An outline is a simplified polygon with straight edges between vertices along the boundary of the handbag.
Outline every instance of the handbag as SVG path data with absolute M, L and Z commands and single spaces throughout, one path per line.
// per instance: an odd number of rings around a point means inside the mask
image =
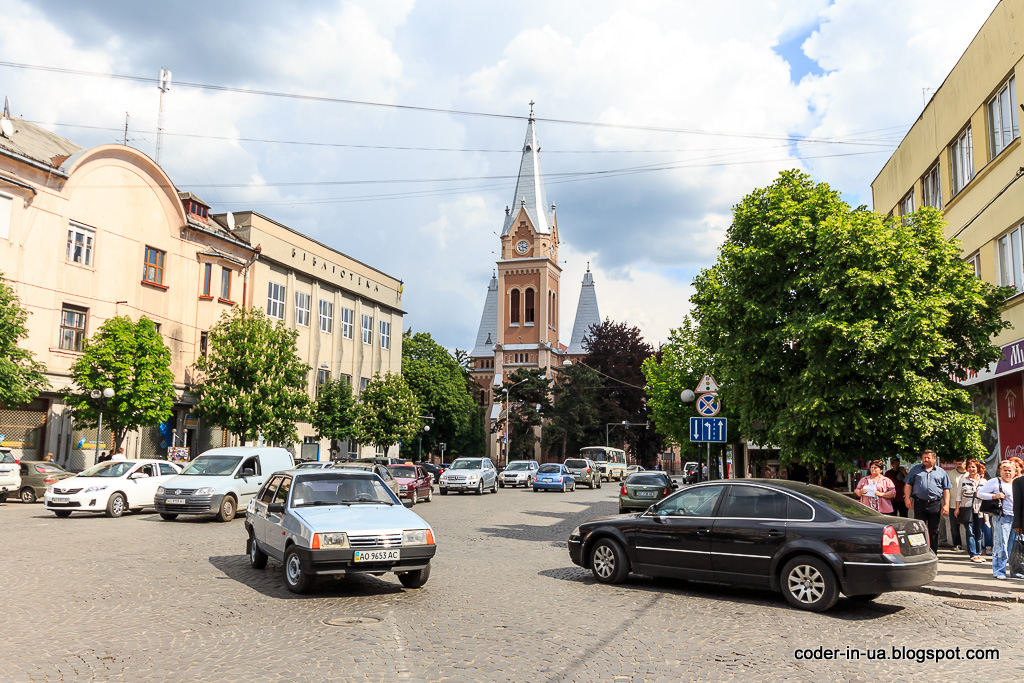
M 982 500 L 980 507 L 981 513 L 993 516 L 1002 516 L 1002 500 L 996 499 L 990 499 L 988 500 Z M 999 492 L 1002 493 L 1001 480 L 998 485 L 999 487 Z
M 970 524 L 973 520 L 973 509 L 970 505 L 966 507 L 960 507 L 957 512 L 956 518 L 958 523 L 965 526 Z
M 1024 534 L 1015 534 L 1008 562 L 1007 574 L 1017 576 L 1024 573 Z

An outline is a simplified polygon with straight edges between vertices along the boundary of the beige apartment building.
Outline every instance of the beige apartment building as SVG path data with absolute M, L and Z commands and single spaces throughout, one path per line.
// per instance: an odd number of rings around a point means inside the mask
M 874 210 L 902 216 L 926 205 L 942 209 L 947 223 L 946 236 L 960 240 L 964 256 L 979 277 L 996 284 L 1013 286 L 1017 291 L 1005 303 L 1004 318 L 1013 325 L 993 341 L 1003 349 L 1003 359 L 962 382 L 972 388 L 976 411 L 989 423 L 985 439 L 993 461 L 1024 453 L 1024 221 L 1024 151 L 1021 147 L 1019 124 L 1022 113 L 1016 78 L 1024 76 L 1024 0 L 1001 0 L 872 184 Z

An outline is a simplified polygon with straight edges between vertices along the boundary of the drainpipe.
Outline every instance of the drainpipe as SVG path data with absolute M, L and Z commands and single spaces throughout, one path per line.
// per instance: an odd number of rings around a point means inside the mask
M 257 245 L 255 248 L 255 252 L 252 257 L 245 265 L 243 271 L 243 289 L 242 306 L 245 307 L 248 301 L 247 296 L 248 272 L 251 265 L 252 265 L 257 261 L 262 250 L 261 245 Z

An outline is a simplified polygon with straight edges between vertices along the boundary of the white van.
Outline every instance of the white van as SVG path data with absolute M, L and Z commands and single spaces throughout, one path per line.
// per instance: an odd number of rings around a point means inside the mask
M 206 451 L 190 462 L 181 474 L 170 479 L 157 489 L 154 506 L 164 520 L 173 520 L 180 514 L 202 515 L 215 514 L 218 521 L 226 522 L 233 519 L 238 509 L 243 509 L 272 473 L 293 468 L 294 464 L 291 454 L 283 448 L 265 447 L 225 447 Z

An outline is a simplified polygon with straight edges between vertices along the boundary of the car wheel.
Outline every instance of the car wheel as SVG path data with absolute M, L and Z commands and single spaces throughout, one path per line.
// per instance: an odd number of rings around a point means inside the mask
M 431 487 L 426 497 L 425 501 L 427 502 L 431 502 L 432 500 L 433 488 Z
M 445 496 L 448 494 L 448 489 L 444 487 L 439 487 L 439 491 L 440 495 Z
M 592 573 L 599 582 L 606 583 L 618 583 L 625 579 L 629 572 L 628 560 L 622 548 L 614 539 L 604 538 L 597 541 L 591 551 L 591 565 Z
M 524 486 L 528 488 L 531 487 L 533 482 L 532 477 L 528 477 Z
M 571 491 L 574 492 L 576 488 L 576 484 L 574 480 L 571 489 Z
M 565 493 L 566 491 L 567 490 L 565 481 L 563 480 L 560 491 L 561 493 Z
M 123 494 L 117 492 L 112 494 L 108 502 L 105 513 L 107 517 L 117 518 L 122 516 L 126 510 L 126 500 Z
M 492 494 L 496 494 L 498 491 L 497 478 L 493 484 L 492 483 L 491 492 Z
M 304 593 L 308 591 L 312 585 L 314 576 L 303 571 L 301 559 L 293 546 L 285 553 L 284 564 L 284 571 L 286 583 L 289 590 L 294 593 Z
M 533 487 L 533 492 L 538 492 L 539 489 L 537 487 Z
M 173 521 L 178 517 L 178 513 L 160 513 L 160 517 L 164 520 L 169 521 Z
M 429 578 L 431 569 L 430 562 L 422 569 L 408 572 L 403 572 L 398 574 L 398 578 L 404 587 L 412 589 L 417 589 L 423 586 Z
M 500 481 L 499 484 L 500 487 L 503 488 L 505 487 L 505 485 L 504 481 Z
M 254 535 L 250 533 L 247 545 L 247 551 L 250 563 L 253 568 L 261 570 L 266 567 L 269 556 L 260 549 Z
M 625 514 L 627 511 L 623 507 L 619 506 L 618 510 L 618 514 Z
M 822 612 L 832 607 L 838 599 L 838 584 L 831 570 L 822 559 L 810 556 L 799 556 L 786 563 L 781 574 L 781 587 L 786 600 L 795 607 L 811 611 Z
M 481 479 L 478 484 L 477 491 L 476 489 L 476 494 L 482 496 L 484 492 L 484 488 L 482 479 Z
M 236 506 L 235 499 L 230 495 L 224 497 L 216 516 L 217 521 L 222 522 L 228 522 L 235 518 Z
M 415 506 L 419 501 L 418 495 L 418 491 L 414 488 L 412 495 L 409 507 Z
M 34 503 L 37 499 L 34 489 L 30 487 L 23 487 L 20 492 L 20 498 L 23 503 Z
M 68 518 L 71 514 L 71 510 L 53 510 L 54 514 L 59 518 Z
M 596 483 L 596 487 L 597 489 L 601 489 L 602 485 L 602 482 L 600 477 L 599 476 Z

